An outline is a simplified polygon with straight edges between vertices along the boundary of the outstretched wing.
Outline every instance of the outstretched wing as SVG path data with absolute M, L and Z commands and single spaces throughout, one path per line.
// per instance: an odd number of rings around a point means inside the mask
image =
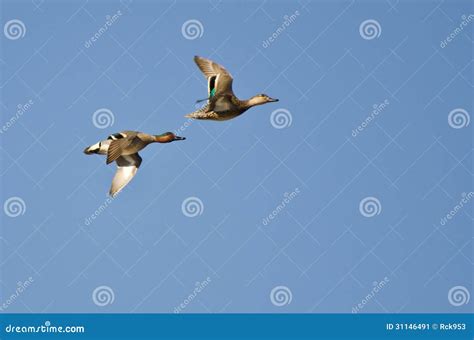
M 209 99 L 216 95 L 226 93 L 233 93 L 232 89 L 232 85 L 233 79 L 229 72 L 222 66 L 208 59 L 203 58 L 195 55 L 194 60 L 199 68 L 204 74 L 208 81 L 208 91 Z
M 121 156 L 116 159 L 117 169 L 114 177 L 112 183 L 109 193 L 112 197 L 115 197 L 131 180 L 135 175 L 142 161 L 142 159 L 137 152 L 136 154 Z

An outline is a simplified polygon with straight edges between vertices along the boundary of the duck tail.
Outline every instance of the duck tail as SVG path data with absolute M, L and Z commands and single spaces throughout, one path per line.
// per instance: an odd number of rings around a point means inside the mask
M 185 116 L 186 118 L 199 119 L 206 119 L 206 118 L 209 114 L 208 107 L 209 109 L 209 104 L 206 105 L 198 109 L 197 110 L 186 115 Z
M 93 154 L 94 154 L 98 153 L 98 149 L 91 148 L 94 146 L 90 146 L 84 149 L 84 153 L 88 155 Z
M 84 153 L 89 155 L 92 154 L 104 154 L 106 147 L 103 142 L 99 142 L 95 144 L 88 147 L 84 149 Z
M 202 112 L 197 111 L 195 112 L 190 113 L 186 115 L 185 114 L 185 118 L 194 119 L 205 119 L 205 117 Z

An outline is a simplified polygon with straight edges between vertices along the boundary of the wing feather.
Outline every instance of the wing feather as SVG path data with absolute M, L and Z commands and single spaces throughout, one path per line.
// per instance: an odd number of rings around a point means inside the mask
M 115 173 L 109 193 L 113 198 L 132 180 L 141 164 L 142 159 L 138 153 L 136 153 L 131 155 L 121 156 L 116 159 L 117 167 L 116 173 Z
M 137 152 L 145 147 L 146 143 L 140 138 L 138 134 L 132 135 L 130 134 L 125 137 L 120 139 L 115 139 L 111 140 L 110 145 L 107 151 L 107 159 L 106 163 L 109 164 L 118 159 L 124 152 L 129 154 Z
M 106 164 L 109 164 L 118 159 L 121 155 L 123 151 L 124 144 L 124 140 L 122 139 L 118 139 L 120 140 L 112 140 L 107 151 L 107 157 Z
M 199 68 L 203 73 L 208 80 L 208 87 L 209 95 L 211 96 L 213 90 L 215 90 L 215 95 L 226 93 L 232 93 L 232 85 L 233 79 L 230 73 L 222 66 L 208 59 L 197 56 L 193 57 L 195 62 Z

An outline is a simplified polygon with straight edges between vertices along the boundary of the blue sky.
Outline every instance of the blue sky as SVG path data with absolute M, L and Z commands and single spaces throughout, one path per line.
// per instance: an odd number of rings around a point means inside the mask
M 45 1 L 2 1 L 1 74 L 2 131 L 0 148 L 3 211 L 1 229 L 1 299 L 9 312 L 172 312 L 183 303 L 180 312 L 465 312 L 472 306 L 467 298 L 472 290 L 472 122 L 472 2 L 280 1 L 171 1 Z M 177 131 L 188 140 L 164 145 L 151 145 L 140 153 L 144 161 L 134 180 L 113 202 L 106 197 L 115 168 L 99 156 L 85 156 L 81 150 L 110 134 L 129 129 L 158 134 L 167 131 Z M 206 56 L 225 66 L 234 77 L 234 92 L 242 99 L 263 92 L 281 101 L 251 109 L 242 116 L 227 122 L 189 121 L 183 116 L 196 109 L 195 100 L 206 96 L 206 82 L 192 60 L 195 55 Z M 18 294 L 18 284 L 31 279 L 32 283 Z M 9 304 L 11 294 L 19 296 Z

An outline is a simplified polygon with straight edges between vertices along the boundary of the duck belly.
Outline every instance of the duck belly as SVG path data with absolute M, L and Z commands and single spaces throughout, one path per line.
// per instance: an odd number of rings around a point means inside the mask
M 232 119 L 242 114 L 242 112 L 234 111 L 214 112 L 216 111 L 203 112 L 197 111 L 192 113 L 185 116 L 185 117 L 190 118 L 201 120 L 207 120 L 224 121 Z

